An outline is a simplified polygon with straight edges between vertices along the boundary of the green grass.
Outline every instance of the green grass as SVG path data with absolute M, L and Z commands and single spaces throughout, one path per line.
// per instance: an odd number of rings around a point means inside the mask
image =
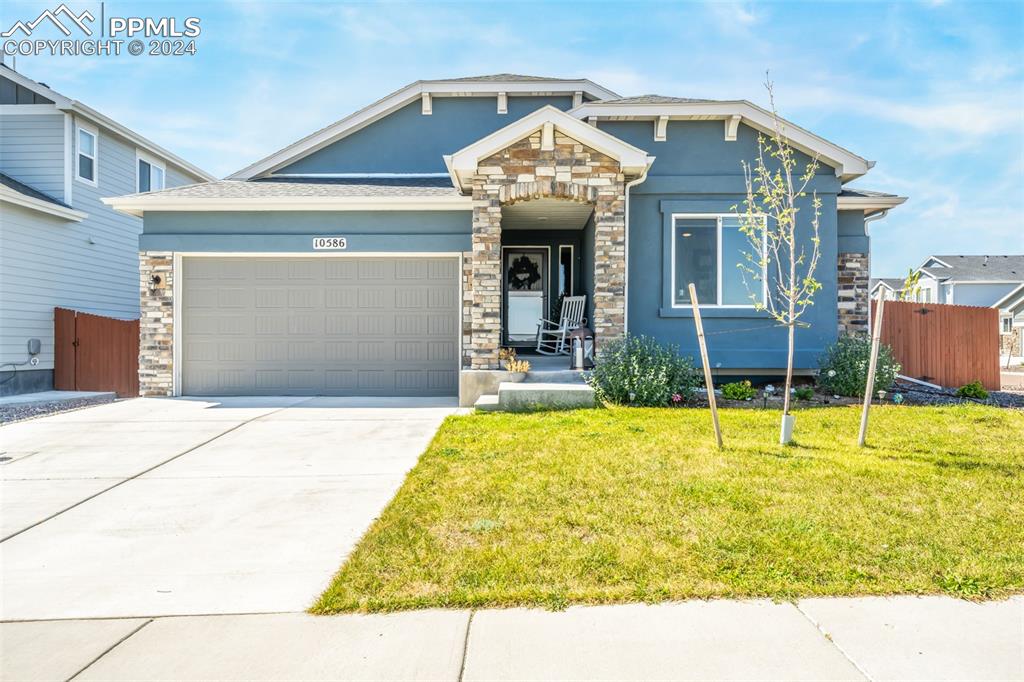
M 444 607 L 535 605 L 559 608 L 569 604 L 727 597 L 946 593 L 969 598 L 996 598 L 1024 588 L 1024 413 L 979 406 L 938 407 L 873 408 L 868 449 L 855 448 L 860 411 L 855 408 L 815 408 L 797 412 L 796 446 L 777 446 L 778 411 L 722 410 L 725 451 L 716 451 L 706 409 L 618 409 L 522 414 L 477 414 L 448 419 L 381 518 L 375 522 L 312 610 L 317 613 Z

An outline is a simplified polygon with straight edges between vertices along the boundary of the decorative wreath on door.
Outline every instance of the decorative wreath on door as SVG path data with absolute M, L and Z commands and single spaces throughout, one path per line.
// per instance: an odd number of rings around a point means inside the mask
M 533 290 L 535 284 L 540 281 L 542 277 L 537 263 L 527 255 L 524 254 L 512 260 L 508 270 L 507 277 L 509 288 L 515 290 Z

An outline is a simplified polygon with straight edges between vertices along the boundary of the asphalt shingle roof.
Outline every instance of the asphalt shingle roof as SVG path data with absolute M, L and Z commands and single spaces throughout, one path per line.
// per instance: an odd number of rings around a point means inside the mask
M 989 256 L 981 255 L 934 255 L 929 258 L 938 259 L 951 267 L 935 266 L 921 269 L 939 279 L 949 279 L 959 281 L 1024 281 L 1024 255 L 993 255 Z
M 136 196 L 158 196 L 162 198 L 229 199 L 242 198 L 289 197 L 364 197 L 411 196 L 428 197 L 460 196 L 449 177 L 415 178 L 276 178 L 247 181 L 235 180 L 226 180 L 182 186 Z
M 903 289 L 905 281 L 905 278 L 894 277 L 896 278 L 872 278 L 870 281 L 870 289 L 874 289 L 877 284 L 881 282 L 887 285 L 895 291 L 899 291 Z
M 0 173 L 0 184 L 28 197 L 48 202 L 61 207 L 70 208 L 67 204 L 53 197 L 19 181 L 5 174 Z
M 898 195 L 887 193 L 863 189 L 843 188 L 837 196 L 875 198 L 881 197 L 890 198 L 897 197 Z

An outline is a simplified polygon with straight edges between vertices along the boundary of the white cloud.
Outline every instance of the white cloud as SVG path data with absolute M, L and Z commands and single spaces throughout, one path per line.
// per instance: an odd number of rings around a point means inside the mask
M 745 3 L 733 2 L 723 2 L 713 1 L 708 4 L 708 8 L 712 17 L 723 32 L 730 32 L 743 31 L 759 22 L 759 18 L 751 6 Z

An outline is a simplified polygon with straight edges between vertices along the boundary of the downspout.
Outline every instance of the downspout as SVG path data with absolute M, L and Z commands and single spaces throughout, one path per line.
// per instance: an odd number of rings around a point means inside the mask
M 871 269 L 871 263 L 872 249 L 870 243 L 870 237 L 868 227 L 868 223 L 885 218 L 890 209 L 883 209 L 874 213 L 865 215 L 864 221 L 865 229 L 865 236 L 869 239 L 867 256 L 868 260 L 868 277 L 870 283 Z M 870 313 L 871 292 L 869 288 L 868 297 L 868 332 L 871 333 L 872 321 L 872 316 Z
M 643 183 L 646 179 L 650 169 L 653 164 L 654 158 L 649 157 L 650 160 L 641 175 L 636 179 L 625 184 L 624 217 L 625 222 L 624 237 L 624 254 L 625 262 L 624 285 L 624 334 L 628 334 L 628 314 L 629 250 L 630 195 L 630 191 L 633 186 Z

